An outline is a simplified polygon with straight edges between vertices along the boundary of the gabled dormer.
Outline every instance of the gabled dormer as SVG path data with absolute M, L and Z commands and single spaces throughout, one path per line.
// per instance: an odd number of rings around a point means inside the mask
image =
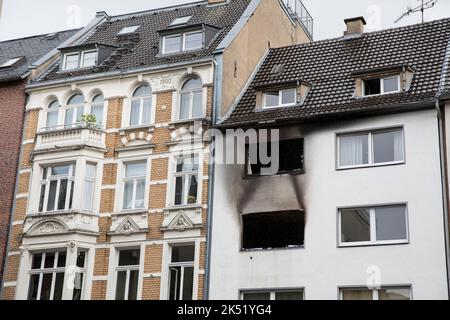
M 192 16 L 181 16 L 176 18 L 164 29 L 158 31 L 160 38 L 160 55 L 164 55 L 177 54 L 187 52 L 199 51 L 207 48 L 217 33 L 219 32 L 220 28 L 205 23 L 191 24 Z
M 60 71 L 75 71 L 81 69 L 93 68 L 98 66 L 105 60 L 110 56 L 117 47 L 109 45 L 98 43 L 86 43 L 84 44 L 61 48 L 59 48 L 61 54 L 60 67 Z

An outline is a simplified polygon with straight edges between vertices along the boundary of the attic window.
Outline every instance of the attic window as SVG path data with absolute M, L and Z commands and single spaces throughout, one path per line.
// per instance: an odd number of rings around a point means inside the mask
M 173 21 L 170 25 L 170 26 L 174 26 L 178 25 L 185 24 L 191 20 L 192 16 L 185 16 L 183 17 L 179 17 L 174 20 Z
M 162 53 L 165 54 L 178 53 L 178 52 L 198 50 L 203 48 L 204 36 L 204 32 L 201 30 L 195 31 L 178 34 L 164 36 L 162 40 L 162 49 L 163 49 Z
M 384 94 L 399 92 L 400 90 L 400 75 L 395 75 L 397 76 L 393 76 L 381 78 L 375 78 L 363 80 L 363 96 L 368 96 Z
M 64 55 L 62 70 L 74 70 L 82 68 L 88 68 L 97 65 L 97 57 L 98 55 L 96 50 L 87 50 L 85 51 L 68 53 Z
M 242 219 L 243 223 L 243 241 L 242 246 L 243 250 L 262 249 L 268 249 L 289 248 L 302 247 L 304 243 L 305 215 L 303 211 L 286 211 L 282 212 L 262 213 L 249 214 L 243 215 Z
M 122 35 L 129 34 L 136 32 L 137 30 L 140 26 L 141 25 L 136 25 L 138 26 L 132 26 L 124 27 L 118 34 L 118 35 Z
M 0 68 L 6 68 L 11 67 L 24 58 L 22 57 L 16 57 L 18 58 L 13 58 L 7 61 L 1 65 L 0 64 Z
M 263 108 L 270 108 L 290 106 L 295 105 L 297 101 L 297 92 L 296 88 L 288 88 L 290 89 L 278 90 L 264 92 L 263 103 Z

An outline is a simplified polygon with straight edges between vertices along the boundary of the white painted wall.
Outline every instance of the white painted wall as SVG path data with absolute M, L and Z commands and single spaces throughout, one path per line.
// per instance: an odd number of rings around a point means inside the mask
M 217 165 L 216 169 L 212 240 L 210 299 L 238 299 L 240 289 L 270 289 L 305 288 L 305 299 L 338 299 L 338 286 L 365 286 L 368 278 L 367 268 L 373 265 L 381 267 L 381 285 L 411 285 L 413 299 L 448 299 L 447 292 L 442 199 L 436 111 L 425 111 L 314 125 L 298 130 L 305 132 L 305 159 L 306 173 L 293 179 L 289 176 L 265 177 L 242 180 L 243 167 L 235 165 Z M 289 191 L 292 179 L 304 185 L 303 199 L 306 209 L 305 248 L 255 252 L 240 252 L 240 214 L 237 208 L 237 200 L 251 196 L 248 190 L 256 189 L 256 196 L 249 200 L 269 209 L 275 197 Z M 403 203 L 408 203 L 410 243 L 401 245 L 347 248 L 337 248 L 337 207 Z M 391 126 L 404 126 L 405 135 L 406 163 L 403 165 L 336 171 L 336 132 L 382 128 Z M 241 209 L 250 212 L 249 204 L 240 205 Z

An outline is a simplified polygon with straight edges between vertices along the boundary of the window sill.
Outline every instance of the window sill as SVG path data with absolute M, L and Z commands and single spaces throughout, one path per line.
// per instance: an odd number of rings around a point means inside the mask
M 293 171 L 283 171 L 273 175 L 249 174 L 246 173 L 244 176 L 244 179 L 253 179 L 265 177 L 290 176 L 302 175 L 305 174 L 305 170 L 295 170 Z
M 134 215 L 141 214 L 146 214 L 148 213 L 148 209 L 144 208 L 140 209 L 124 209 L 120 211 L 119 212 L 114 214 L 115 215 L 122 216 L 120 215 L 125 215 L 136 214 Z
M 243 254 L 248 253 L 265 253 L 281 251 L 285 251 L 290 250 L 288 251 L 295 250 L 305 250 L 305 245 L 301 246 L 296 246 L 281 248 L 263 249 L 242 249 L 239 251 Z
M 190 124 L 195 122 L 198 121 L 204 122 L 205 121 L 210 121 L 210 119 L 206 117 L 201 117 L 197 118 L 194 118 L 178 120 L 173 121 L 169 123 L 169 126 L 172 126 L 184 124 Z
M 342 167 L 337 167 L 336 170 L 339 171 L 344 171 L 348 170 L 361 169 L 374 168 L 381 167 L 394 166 L 405 165 L 406 163 L 406 161 L 401 161 L 397 162 L 392 162 L 376 164 L 372 164 L 356 166 Z
M 165 211 L 169 211 L 182 210 L 186 210 L 201 209 L 202 207 L 202 205 L 195 203 L 197 204 L 179 205 L 173 205 L 168 207 L 163 210 Z
M 98 214 L 92 212 L 79 210 L 71 210 L 65 211 L 61 210 L 59 211 L 41 212 L 35 213 L 31 213 L 26 216 L 29 217 L 39 217 L 48 216 L 46 217 L 54 216 L 63 215 L 80 214 L 88 216 L 98 216 Z
M 119 132 L 123 132 L 133 130 L 145 129 L 149 129 L 149 131 L 151 131 L 155 128 L 155 124 L 147 124 L 145 125 L 139 125 L 124 127 L 119 129 Z
M 386 241 L 374 242 L 364 243 L 360 242 L 350 243 L 342 243 L 338 245 L 338 248 L 348 248 L 369 247 L 380 247 L 385 246 L 404 245 L 408 245 L 410 244 L 409 240 L 399 240 L 397 241 Z
M 379 97 L 393 95 L 401 93 L 407 92 L 407 90 L 401 90 L 399 91 L 391 92 L 387 93 L 383 93 L 371 95 L 369 95 L 355 96 L 355 99 L 364 99 L 376 97 Z

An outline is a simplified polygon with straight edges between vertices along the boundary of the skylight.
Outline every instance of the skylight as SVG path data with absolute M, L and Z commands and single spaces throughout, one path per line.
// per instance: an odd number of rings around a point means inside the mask
M 193 17 L 191 16 L 186 16 L 182 17 L 179 17 L 174 20 L 170 25 L 171 26 L 179 25 L 181 24 L 185 24 Z
M 0 68 L 5 68 L 13 66 L 15 64 L 23 58 L 24 57 L 16 57 L 18 58 L 13 58 L 0 65 Z
M 139 25 L 135 26 L 129 26 L 122 29 L 118 34 L 119 35 L 121 35 L 133 33 L 141 26 Z

